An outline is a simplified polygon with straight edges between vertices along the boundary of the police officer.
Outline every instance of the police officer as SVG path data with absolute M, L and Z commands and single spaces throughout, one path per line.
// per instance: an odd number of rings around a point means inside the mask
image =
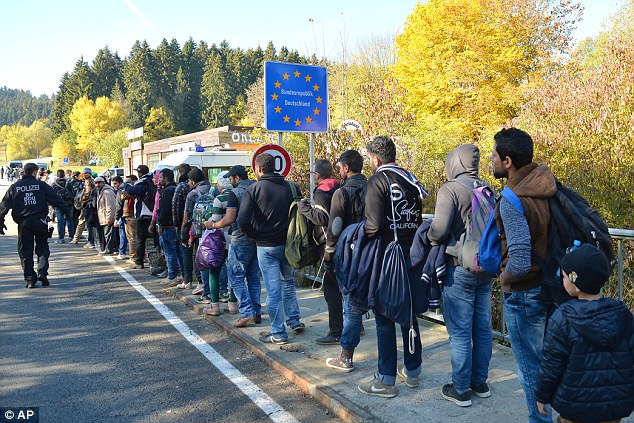
M 64 213 L 68 213 L 68 206 L 60 196 L 45 182 L 35 179 L 39 169 L 35 163 L 29 163 L 24 166 L 24 177 L 10 187 L 0 204 L 0 235 L 4 235 L 7 228 L 3 220 L 12 208 L 12 216 L 18 227 L 18 252 L 20 257 L 26 283 L 26 288 L 35 288 L 38 280 L 42 282 L 42 287 L 50 285 L 47 276 L 49 267 L 48 260 L 50 253 L 48 245 L 48 226 L 47 222 L 48 204 L 61 209 Z M 33 256 L 34 242 L 35 240 L 35 253 L 38 258 L 38 273 L 35 274 Z

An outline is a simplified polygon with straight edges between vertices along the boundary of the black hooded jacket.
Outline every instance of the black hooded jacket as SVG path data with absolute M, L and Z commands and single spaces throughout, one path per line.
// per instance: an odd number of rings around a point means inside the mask
M 24 221 L 32 219 L 38 219 L 42 220 L 46 218 L 48 214 L 48 204 L 61 209 L 67 214 L 69 208 L 68 204 L 46 183 L 37 179 L 31 175 L 25 175 L 18 181 L 11 185 L 0 204 L 0 223 L 3 223 L 6 215 L 12 209 L 12 217 L 15 222 L 19 224 Z
M 289 183 L 283 177 L 276 173 L 262 175 L 257 182 L 248 188 L 242 198 L 237 220 L 240 230 L 248 237 L 255 240 L 258 246 L 280 246 L 286 244 L 289 208 L 294 198 Z
M 634 318 L 623 302 L 610 298 L 604 298 L 594 301 L 587 301 L 574 299 L 565 303 L 556 310 L 549 321 L 543 347 L 542 362 L 535 393 L 537 401 L 550 405 L 565 418 L 574 421 L 592 422 L 609 421 L 628 416 L 634 411 Z

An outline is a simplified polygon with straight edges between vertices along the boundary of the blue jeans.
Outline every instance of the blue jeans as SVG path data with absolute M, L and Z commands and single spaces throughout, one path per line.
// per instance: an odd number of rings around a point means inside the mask
M 486 382 L 492 353 L 491 304 L 491 278 L 469 272 L 461 267 L 448 267 L 442 295 L 442 306 L 444 321 L 449 334 L 451 353 L 452 375 L 452 382 L 457 392 L 461 394 L 469 391 L 470 385 L 477 386 Z
M 160 243 L 164 253 L 166 261 L 168 274 L 168 278 L 172 279 L 176 278 L 176 275 L 179 268 L 182 270 L 182 261 L 183 263 L 182 251 L 180 247 L 180 241 L 177 236 L 175 228 L 162 228 L 162 234 L 160 238 Z
M 119 254 L 123 256 L 127 253 L 128 247 L 128 242 L 125 231 L 125 217 L 120 218 L 119 227 Z
M 58 239 L 63 240 L 65 236 L 65 232 L 66 226 L 68 229 L 68 234 L 70 239 L 72 240 L 74 236 L 75 232 L 74 221 L 73 217 L 74 207 L 71 206 L 69 210 L 68 214 L 63 213 L 62 209 L 59 208 L 55 208 L 57 220 Z
M 288 262 L 285 256 L 284 249 L 284 245 L 271 247 L 257 246 L 257 254 L 259 266 L 262 271 L 262 275 L 267 293 L 267 301 L 266 299 L 268 313 L 271 320 L 271 334 L 278 338 L 287 339 L 287 333 L 284 324 L 284 315 L 286 315 L 286 323 L 290 326 L 298 323 L 300 319 L 300 312 L 296 296 L 296 291 L 294 283 L 294 269 Z
M 229 281 L 239 304 L 239 310 L 242 317 L 249 317 L 261 314 L 261 304 L 260 299 L 261 293 L 260 270 L 258 263 L 256 244 L 248 243 L 231 243 L 229 247 L 228 264 L 227 268 Z
M 397 347 L 395 322 L 375 310 L 375 318 L 377 333 L 378 355 L 378 372 L 376 376 L 383 384 L 394 386 L 396 381 L 397 361 Z M 414 354 L 410 353 L 409 348 L 409 325 L 401 326 L 401 330 L 404 348 L 404 362 L 407 376 L 415 378 L 421 374 L 422 350 L 419 328 L 415 314 L 413 317 L 413 328 L 416 334 L 414 341 Z
M 551 412 L 546 416 L 540 414 L 536 405 L 536 399 L 534 394 L 541 361 L 546 318 L 546 310 L 544 305 L 539 301 L 541 288 L 537 287 L 523 291 L 514 291 L 510 294 L 504 293 L 504 314 L 512 349 L 514 360 L 518 368 L 518 378 L 523 390 L 528 408 L 530 422 L 552 422 Z
M 362 326 L 362 320 L 363 316 L 358 314 L 353 314 L 349 302 L 349 295 L 343 295 L 344 313 L 343 329 L 340 338 L 340 344 L 343 349 L 355 349 L 358 345 L 360 341 L 360 333 Z

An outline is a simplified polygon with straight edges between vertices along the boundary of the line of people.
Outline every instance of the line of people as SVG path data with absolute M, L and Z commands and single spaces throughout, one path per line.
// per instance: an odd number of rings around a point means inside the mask
M 239 314 L 233 326 L 242 327 L 262 323 L 261 280 L 265 285 L 270 329 L 259 338 L 262 343 L 287 344 L 289 331 L 304 332 L 297 300 L 293 268 L 284 254 L 289 219 L 288 211 L 298 187 L 275 172 L 275 160 L 270 154 L 257 156 L 252 181 L 243 165 L 217 175 L 214 187 L 200 169 L 182 165 L 150 175 L 146 165 L 137 167 L 138 179 L 114 180 L 112 189 L 85 169 L 83 193 L 79 199 L 82 211 L 73 243 L 77 243 L 85 225 L 89 228 L 88 247 L 95 242 L 90 227 L 97 227 L 101 254 L 115 253 L 111 226 L 124 226 L 133 269 L 145 268 L 146 238 L 156 236 L 166 260 L 168 285 L 193 292 L 206 315 L 220 316 L 222 266 L 197 268 L 197 250 L 206 231 L 223 231 L 229 292 L 226 296 L 229 313 Z M 634 319 L 623 303 L 600 297 L 600 290 L 609 275 L 605 259 L 590 245 L 569 254 L 562 265 L 562 280 L 569 294 L 577 297 L 555 311 L 550 321 L 546 305 L 540 299 L 542 276 L 535 257 L 544 255 L 547 248 L 548 199 L 556 191 L 555 178 L 546 165 L 533 163 L 533 141 L 527 133 L 511 127 L 496 134 L 491 160 L 494 178 L 504 178 L 525 206 L 522 214 L 502 197 L 494 215 L 502 237 L 502 258 L 500 281 L 504 298 L 504 316 L 531 422 L 552 421 L 549 403 L 561 414 L 561 421 L 617 421 L 634 410 Z M 326 359 L 327 367 L 346 372 L 354 370 L 354 355 L 364 331 L 362 316 L 355 305 L 369 299 L 342 293 L 336 274 L 335 250 L 346 227 L 363 220 L 366 239 L 379 239 L 381 252 L 396 238 L 402 249 L 405 261 L 411 264 L 416 235 L 423 223 L 422 204 L 426 193 L 414 175 L 396 164 L 396 145 L 389 137 L 375 137 L 367 146 L 367 157 L 372 174 L 368 180 L 362 173 L 364 159 L 358 151 L 343 151 L 337 164 L 342 185 L 333 176 L 333 165 L 325 160 L 316 160 L 314 202 L 301 200 L 299 211 L 312 222 L 323 260 L 323 289 L 329 317 L 329 332 L 315 339 L 318 345 L 340 344 L 340 355 Z M 450 340 L 452 373 L 451 382 L 442 386 L 442 397 L 462 407 L 472 405 L 471 396 L 491 397 L 487 376 L 492 353 L 491 312 L 492 275 L 470 272 L 454 256 L 444 254 L 444 275 L 442 281 L 442 310 Z M 422 367 L 422 340 L 415 316 L 428 309 L 432 294 L 412 265 L 405 280 L 411 295 L 411 325 L 401 325 L 375 305 L 378 356 L 377 371 L 372 380 L 359 382 L 358 389 L 364 394 L 388 398 L 398 395 L 396 383 L 400 378 L 408 388 L 418 388 Z M 472 203 L 472 188 L 487 185 L 479 176 L 480 150 L 473 144 L 462 144 L 450 152 L 445 161 L 447 180 L 437 194 L 435 218 L 426 228 L 425 243 L 436 247 L 461 238 L 468 226 Z M 397 363 L 397 324 L 402 335 L 404 363 Z M 0 212 L 3 219 L 9 207 L 5 196 Z M 33 279 L 32 269 L 27 275 L 28 262 L 23 261 L 27 282 Z M 62 203 L 52 196 L 50 201 L 64 213 Z M 385 259 L 384 254 L 377 254 L 379 267 Z

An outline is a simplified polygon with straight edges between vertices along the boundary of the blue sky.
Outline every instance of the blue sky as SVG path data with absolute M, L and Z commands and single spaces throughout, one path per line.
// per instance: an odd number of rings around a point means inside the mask
M 203 40 L 211 44 L 227 40 L 231 46 L 245 49 L 259 45 L 263 47 L 271 40 L 278 49 L 284 45 L 305 55 L 317 54 L 340 59 L 343 46 L 350 52 L 361 41 L 375 35 L 384 35 L 400 31 L 408 15 L 413 9 L 418 0 L 320 0 L 316 1 L 240 0 L 182 0 L 178 1 L 156 0 L 22 0 L 0 0 L 0 14 L 3 18 L 0 28 L 0 86 L 28 90 L 35 95 L 45 94 L 50 95 L 57 91 L 62 73 L 71 70 L 81 56 L 91 64 L 98 49 L 107 45 L 123 57 L 128 53 L 135 40 L 146 39 L 153 49 L 164 38 L 176 38 L 181 46 L 191 36 L 195 41 Z M 615 13 L 624 0 L 581 0 L 585 9 L 584 18 L 575 34 L 578 39 L 598 34 L 605 18 Z

